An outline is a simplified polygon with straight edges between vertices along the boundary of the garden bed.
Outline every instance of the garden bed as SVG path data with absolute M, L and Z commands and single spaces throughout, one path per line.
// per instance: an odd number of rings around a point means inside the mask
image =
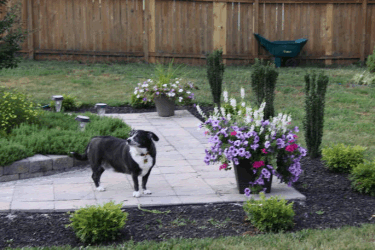
M 125 227 L 121 230 L 121 234 L 117 240 L 106 244 L 117 244 L 131 240 L 138 242 L 146 240 L 152 240 L 159 241 L 171 238 L 195 238 L 249 235 L 259 234 L 260 232 L 245 220 L 245 214 L 240 204 L 207 204 L 202 205 L 167 206 L 147 209 L 156 209 L 160 211 L 169 211 L 171 212 L 158 214 L 141 211 L 137 208 L 128 208 L 123 210 L 129 213 L 128 220 Z M 375 213 L 375 197 L 360 194 L 352 190 L 346 174 L 339 174 L 331 173 L 327 170 L 319 159 L 312 160 L 305 156 L 301 163 L 304 173 L 294 185 L 297 190 L 306 196 L 306 201 L 295 201 L 294 205 L 295 217 L 295 225 L 292 231 L 297 231 L 309 228 L 320 229 L 341 227 L 346 225 L 355 226 L 365 223 L 375 223 L 375 218 L 370 220 Z M 0 249 L 8 246 L 13 247 L 36 246 L 55 246 L 68 245 L 75 247 L 84 245 L 76 238 L 71 228 L 65 228 L 65 224 L 69 224 L 69 216 L 65 213 L 20 213 L 11 214 L 5 213 L 0 214 Z M 130 107 L 119 107 L 114 109 L 114 113 L 154 112 L 155 109 L 135 110 Z M 193 107 L 186 107 L 193 115 L 200 118 Z M 212 107 L 203 107 L 203 111 L 212 110 Z

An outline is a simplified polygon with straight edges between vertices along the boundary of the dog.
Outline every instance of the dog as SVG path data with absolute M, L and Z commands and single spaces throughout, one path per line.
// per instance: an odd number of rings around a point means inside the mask
M 146 185 L 151 171 L 156 161 L 156 149 L 154 141 L 159 141 L 159 137 L 152 132 L 141 130 L 131 130 L 129 139 L 122 139 L 110 136 L 101 136 L 93 137 L 87 146 L 84 154 L 82 155 L 75 152 L 71 152 L 71 156 L 78 160 L 88 160 L 92 169 L 92 178 L 98 191 L 105 191 L 105 188 L 100 185 L 100 177 L 106 168 L 113 168 L 115 172 L 130 174 L 132 177 L 134 185 L 133 197 L 140 197 L 138 177 L 142 175 L 142 184 L 143 194 L 151 194 L 151 191 L 146 188 Z

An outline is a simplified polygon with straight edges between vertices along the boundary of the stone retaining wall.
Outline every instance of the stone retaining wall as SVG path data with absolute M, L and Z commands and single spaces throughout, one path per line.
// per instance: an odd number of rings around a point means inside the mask
M 88 161 L 81 161 L 77 160 L 65 155 L 42 155 L 38 154 L 31 157 L 18 161 L 14 162 L 13 164 L 6 166 L 0 166 L 0 182 L 4 182 L 37 177 L 45 176 L 63 172 L 73 170 L 88 165 Z

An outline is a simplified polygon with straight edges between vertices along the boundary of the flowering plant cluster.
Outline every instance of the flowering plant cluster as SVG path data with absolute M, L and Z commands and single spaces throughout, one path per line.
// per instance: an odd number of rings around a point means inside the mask
M 182 79 L 176 78 L 170 80 L 169 83 L 157 82 L 151 79 L 149 79 L 142 83 L 138 83 L 138 87 L 135 87 L 134 94 L 137 98 L 142 100 L 142 103 L 153 102 L 154 98 L 160 96 L 165 96 L 169 98 L 177 101 L 182 104 L 190 103 L 194 98 L 195 100 L 194 94 L 191 90 L 197 89 L 192 82 L 183 82 Z
M 252 162 L 248 167 L 252 169 L 255 176 L 255 181 L 249 183 L 249 188 L 245 188 L 245 195 L 250 196 L 250 189 L 255 190 L 259 190 L 259 186 L 263 185 L 265 179 L 269 180 L 272 174 L 279 178 L 281 182 L 286 182 L 290 187 L 293 182 L 297 181 L 302 171 L 300 164 L 301 159 L 308 152 L 297 143 L 298 136 L 293 132 L 299 132 L 298 127 L 296 127 L 292 130 L 287 127 L 291 124 L 291 117 L 285 114 L 281 114 L 268 120 L 263 120 L 265 103 L 262 103 L 260 108 L 254 110 L 243 102 L 238 106 L 236 99 L 232 98 L 228 101 L 228 92 L 223 92 L 225 104 L 219 110 L 216 106 L 213 112 L 207 117 L 197 104 L 197 111 L 205 118 L 205 122 L 198 126 L 205 129 L 205 134 L 209 136 L 210 148 L 206 150 L 206 155 L 204 161 L 207 165 L 218 162 L 222 164 L 218 169 L 231 170 L 230 164 L 239 165 L 240 161 L 245 161 Z M 241 87 L 241 96 L 244 100 L 244 91 Z

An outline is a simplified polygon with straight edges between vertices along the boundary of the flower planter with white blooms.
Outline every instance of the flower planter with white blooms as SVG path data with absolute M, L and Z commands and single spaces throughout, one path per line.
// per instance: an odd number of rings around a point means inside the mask
M 233 98 L 228 102 L 228 93 L 224 91 L 224 103 L 220 109 L 215 107 L 214 112 L 207 117 L 197 104 L 197 111 L 205 118 L 205 122 L 200 124 L 200 128 L 205 128 L 205 134 L 209 136 L 210 148 L 206 150 L 206 155 L 204 161 L 207 164 L 220 162 L 222 164 L 219 169 L 230 170 L 232 162 L 236 168 L 236 176 L 239 192 L 248 196 L 252 193 L 258 193 L 262 191 L 270 192 L 270 185 L 273 175 L 289 186 L 298 180 L 299 176 L 302 172 L 300 162 L 301 158 L 308 152 L 297 143 L 298 136 L 294 133 L 299 131 L 297 126 L 293 129 L 288 128 L 292 120 L 290 116 L 280 113 L 277 117 L 273 117 L 268 120 L 263 120 L 265 103 L 263 103 L 259 109 L 254 110 L 244 102 L 244 91 L 241 87 L 241 93 L 242 101 L 241 105 L 237 105 L 237 101 Z M 250 177 L 247 187 L 245 187 L 243 177 L 247 173 Z
M 142 83 L 138 83 L 138 85 L 135 89 L 134 93 L 138 99 L 141 99 L 143 103 L 154 102 L 159 116 L 165 117 L 174 115 L 174 106 L 176 101 L 181 104 L 186 104 L 190 103 L 194 98 L 194 94 L 190 90 L 197 89 L 192 82 L 185 82 L 181 79 L 175 78 L 177 79 L 171 79 L 169 83 L 154 82 L 154 80 L 149 79 Z M 173 103 L 173 109 L 171 106 Z

